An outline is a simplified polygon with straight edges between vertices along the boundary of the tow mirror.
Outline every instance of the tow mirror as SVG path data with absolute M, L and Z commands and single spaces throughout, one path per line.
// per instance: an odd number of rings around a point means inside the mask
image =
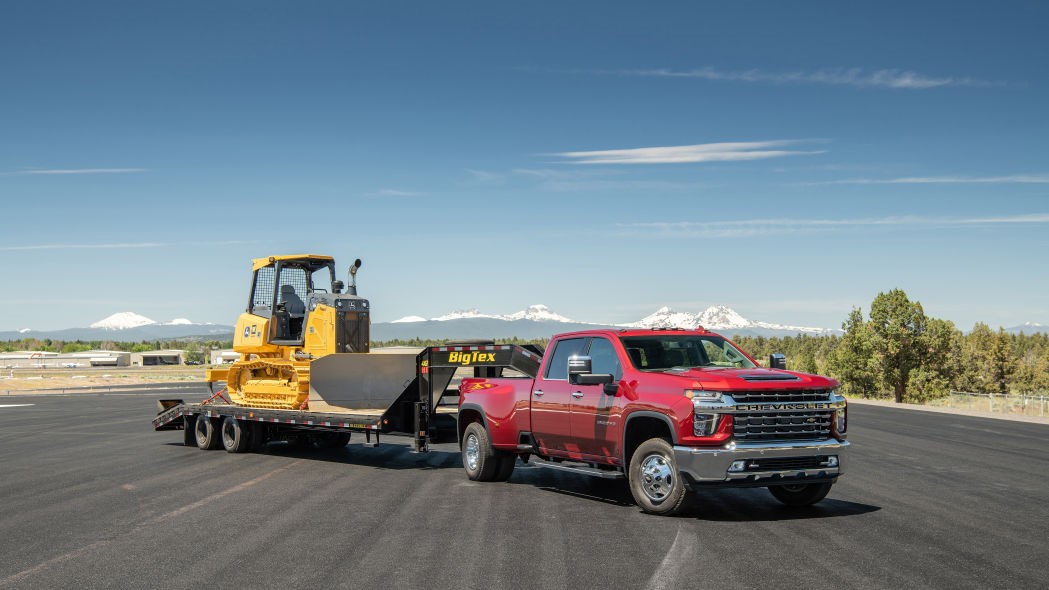
M 592 374 L 592 361 L 591 357 L 585 356 L 573 356 L 568 359 L 568 375 L 570 384 L 575 385 L 604 385 L 613 383 L 614 377 L 610 374 Z
M 784 355 L 780 353 L 774 353 L 769 355 L 769 368 L 774 369 L 786 370 L 786 360 Z

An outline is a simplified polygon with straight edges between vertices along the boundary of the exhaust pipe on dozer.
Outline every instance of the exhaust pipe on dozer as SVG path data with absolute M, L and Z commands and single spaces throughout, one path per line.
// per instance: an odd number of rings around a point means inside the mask
M 356 296 L 357 294 L 356 275 L 362 263 L 362 262 L 359 258 L 354 261 L 353 265 L 350 266 L 348 270 L 351 280 L 351 284 L 348 290 L 348 294 Z

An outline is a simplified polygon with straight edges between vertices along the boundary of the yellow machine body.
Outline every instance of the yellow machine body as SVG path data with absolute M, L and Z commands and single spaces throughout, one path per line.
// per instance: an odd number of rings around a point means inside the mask
M 277 409 L 308 409 L 310 393 L 310 368 L 313 361 L 337 353 L 367 353 L 370 318 L 367 301 L 356 296 L 354 286 L 348 294 L 341 293 L 342 284 L 335 279 L 334 260 L 331 256 L 305 254 L 267 257 L 252 260 L 253 277 L 248 309 L 238 317 L 234 335 L 234 349 L 241 357 L 227 368 L 210 369 L 207 374 L 208 381 L 225 381 L 230 401 L 237 405 Z M 321 285 L 326 273 L 330 278 L 330 284 Z M 292 286 L 293 296 L 284 290 Z

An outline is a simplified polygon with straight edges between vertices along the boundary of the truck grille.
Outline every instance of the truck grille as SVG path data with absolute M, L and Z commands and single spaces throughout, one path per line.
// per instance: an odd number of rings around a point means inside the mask
M 831 437 L 832 411 L 803 411 L 796 412 L 759 413 L 753 414 L 738 414 L 734 415 L 733 434 L 736 440 L 751 441 L 784 440 L 823 440 Z
M 765 390 L 763 391 L 749 391 L 731 392 L 730 394 L 737 403 L 773 403 L 819 401 L 827 401 L 830 397 L 830 392 L 825 390 Z

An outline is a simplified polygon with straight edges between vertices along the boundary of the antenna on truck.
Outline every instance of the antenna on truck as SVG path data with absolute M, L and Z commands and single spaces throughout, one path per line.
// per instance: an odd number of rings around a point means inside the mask
M 348 290 L 348 294 L 357 296 L 356 275 L 362 263 L 362 262 L 359 258 L 354 261 L 353 265 L 350 266 L 348 271 L 350 275 L 351 279 L 351 284 Z

